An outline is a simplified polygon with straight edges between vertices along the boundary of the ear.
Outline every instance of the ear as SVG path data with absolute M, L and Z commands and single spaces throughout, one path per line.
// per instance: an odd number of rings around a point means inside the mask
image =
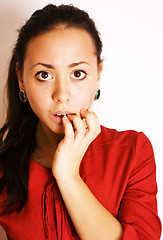
M 18 62 L 16 64 L 16 72 L 18 80 L 19 88 L 20 89 L 24 90 L 24 82 L 23 81 L 22 72 L 19 67 Z
M 98 87 L 100 87 L 100 82 L 101 76 L 103 69 L 103 60 L 99 62 L 101 63 L 98 64 L 98 78 L 97 79 L 98 83 Z

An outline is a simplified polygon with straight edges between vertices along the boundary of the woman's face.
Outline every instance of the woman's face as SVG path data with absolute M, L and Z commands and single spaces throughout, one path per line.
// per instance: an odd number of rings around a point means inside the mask
M 78 114 L 82 108 L 88 108 L 92 105 L 96 91 L 99 87 L 99 81 L 102 68 L 102 64 L 98 67 L 96 53 L 94 44 L 89 34 L 85 31 L 79 29 L 58 27 L 51 31 L 36 37 L 30 41 L 27 47 L 22 76 L 18 71 L 18 77 L 20 89 L 25 89 L 29 103 L 31 107 L 39 119 L 40 125 L 58 134 L 63 134 L 62 115 L 67 114 Z

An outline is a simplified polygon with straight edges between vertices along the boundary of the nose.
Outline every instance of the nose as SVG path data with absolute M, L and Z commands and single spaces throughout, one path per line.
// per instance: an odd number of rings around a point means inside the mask
M 69 102 L 70 100 L 71 95 L 70 91 L 70 87 L 68 81 L 62 81 L 58 79 L 59 80 L 55 81 L 54 85 L 55 85 L 53 89 L 52 96 L 53 101 L 55 102 L 62 103 Z

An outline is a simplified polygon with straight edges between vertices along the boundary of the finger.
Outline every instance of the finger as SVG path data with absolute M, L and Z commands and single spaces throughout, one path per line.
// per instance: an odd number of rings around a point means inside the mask
M 67 116 L 64 116 L 62 119 L 63 124 L 65 132 L 65 136 L 63 140 L 64 142 L 66 141 L 71 142 L 69 141 L 73 142 L 74 140 L 74 132 L 73 127 Z
M 74 138 L 76 142 L 77 140 L 77 142 L 82 140 L 85 135 L 85 126 L 80 116 L 76 115 L 68 115 L 68 117 L 72 124 L 74 129 L 74 135 L 75 133 Z
M 87 137 L 93 140 L 95 139 L 100 132 L 101 130 L 99 121 L 97 116 L 92 110 L 88 109 L 89 110 L 82 109 L 81 112 L 81 117 L 85 119 L 88 129 L 87 130 Z
M 87 131 L 88 127 L 87 122 L 85 118 L 83 118 L 82 121 L 85 128 Z

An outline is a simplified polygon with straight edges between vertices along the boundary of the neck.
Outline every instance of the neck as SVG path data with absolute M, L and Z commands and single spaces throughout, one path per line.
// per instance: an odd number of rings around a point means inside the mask
M 51 168 L 52 163 L 55 152 L 58 146 L 58 145 L 63 138 L 65 136 L 57 134 L 53 132 L 45 126 L 43 126 L 39 121 L 37 126 L 36 133 L 36 139 L 37 143 L 36 148 L 33 154 L 33 159 L 40 164 L 45 167 Z
M 36 137 L 37 143 L 38 143 L 50 146 L 54 146 L 54 144 L 57 144 L 58 145 L 61 140 L 62 140 L 64 136 L 63 134 L 61 135 L 62 134 L 57 134 L 49 129 L 48 127 L 44 125 L 39 122 L 38 123 L 36 133 Z

